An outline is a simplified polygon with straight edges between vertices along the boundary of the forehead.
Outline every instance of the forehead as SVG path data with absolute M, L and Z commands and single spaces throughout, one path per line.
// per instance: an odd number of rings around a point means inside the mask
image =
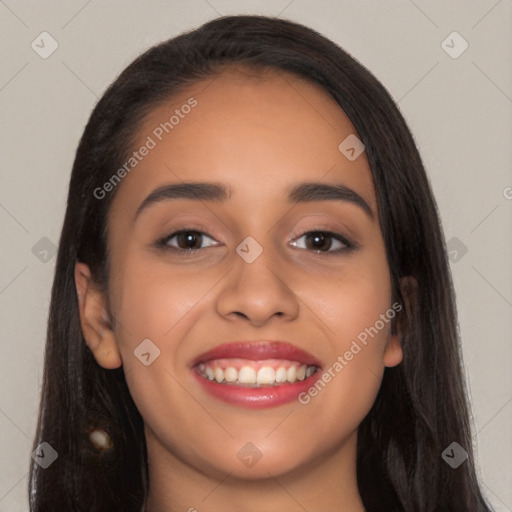
M 138 129 L 133 151 L 146 145 L 151 148 L 122 181 L 112 208 L 135 209 L 144 197 L 157 187 L 169 183 L 184 181 L 225 182 L 233 192 L 232 197 L 243 204 L 259 195 L 268 199 L 279 199 L 279 191 L 298 181 L 327 181 L 347 185 L 366 195 L 368 202 L 373 203 L 375 199 L 370 170 L 364 153 L 354 161 L 349 161 L 339 150 L 339 144 L 349 136 L 357 134 L 354 127 L 335 100 L 322 88 L 291 73 L 272 69 L 260 70 L 236 66 L 193 84 L 152 110 Z

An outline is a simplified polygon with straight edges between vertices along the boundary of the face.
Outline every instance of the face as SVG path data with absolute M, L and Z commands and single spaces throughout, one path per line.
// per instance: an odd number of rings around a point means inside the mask
M 364 150 L 356 159 L 355 129 L 335 101 L 320 88 L 281 71 L 258 73 L 235 68 L 193 86 L 150 113 L 138 133 L 136 162 L 118 186 L 108 219 L 110 264 L 109 305 L 115 324 L 110 347 L 108 333 L 96 344 L 89 342 L 100 365 L 111 368 L 123 364 L 129 389 L 145 423 L 148 449 L 206 473 L 251 479 L 289 473 L 333 458 L 355 445 L 357 428 L 374 403 L 385 367 L 400 363 L 402 355 L 398 338 L 390 329 L 399 306 L 392 304 L 390 275 L 377 213 L 376 195 Z M 198 188 L 187 192 L 184 183 L 213 183 L 216 189 Z

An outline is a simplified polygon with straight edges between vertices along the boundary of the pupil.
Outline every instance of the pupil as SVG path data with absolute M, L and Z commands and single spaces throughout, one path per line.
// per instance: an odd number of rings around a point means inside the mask
M 191 249 L 195 248 L 196 243 L 199 238 L 198 233 L 196 232 L 188 231 L 190 232 L 185 232 L 181 234 L 182 240 L 184 239 L 185 244 L 186 248 Z M 192 245 L 192 247 L 189 246 Z
M 320 249 L 325 245 L 327 238 L 328 240 L 328 235 L 326 238 L 325 234 L 319 233 L 313 233 L 315 234 L 310 234 L 311 239 L 312 237 L 314 248 L 316 249 Z M 330 243 L 329 245 L 327 242 L 327 247 L 325 248 L 329 248 Z

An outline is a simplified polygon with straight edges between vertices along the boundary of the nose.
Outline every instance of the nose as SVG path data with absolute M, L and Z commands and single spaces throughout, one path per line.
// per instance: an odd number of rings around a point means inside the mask
M 237 318 L 242 317 L 255 326 L 262 326 L 276 316 L 288 321 L 292 320 L 297 317 L 299 310 L 299 301 L 293 290 L 293 283 L 289 282 L 290 274 L 285 272 L 283 265 L 278 263 L 271 250 L 264 250 L 258 258 L 250 264 L 235 253 L 236 258 L 233 268 L 223 283 L 223 288 L 217 298 L 217 310 L 220 315 L 232 321 Z

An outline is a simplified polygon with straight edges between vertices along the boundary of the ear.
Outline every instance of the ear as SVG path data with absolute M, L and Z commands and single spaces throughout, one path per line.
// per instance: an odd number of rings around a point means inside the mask
M 105 294 L 96 286 L 92 278 L 90 270 L 87 264 L 78 261 L 75 266 L 75 282 L 79 304 L 80 320 L 83 335 L 87 345 L 93 354 L 99 365 L 107 369 L 115 369 L 122 365 L 122 361 L 120 353 L 117 346 L 107 306 L 107 302 Z
M 403 353 L 401 339 L 400 334 L 391 334 L 389 339 L 384 350 L 383 358 L 383 362 L 384 366 L 389 367 L 393 367 L 398 365 L 402 361 L 403 357 Z
M 415 298 L 417 291 L 417 280 L 412 276 L 403 276 L 400 281 L 400 286 L 404 300 L 404 304 L 396 305 L 397 316 L 396 321 L 392 325 L 396 325 L 396 329 L 392 329 L 391 333 L 384 351 L 383 358 L 383 366 L 390 367 L 396 366 L 402 362 L 403 358 L 403 340 L 406 333 L 406 323 L 404 322 L 405 312 L 410 311 L 414 304 Z M 398 306 L 401 308 L 398 310 Z

